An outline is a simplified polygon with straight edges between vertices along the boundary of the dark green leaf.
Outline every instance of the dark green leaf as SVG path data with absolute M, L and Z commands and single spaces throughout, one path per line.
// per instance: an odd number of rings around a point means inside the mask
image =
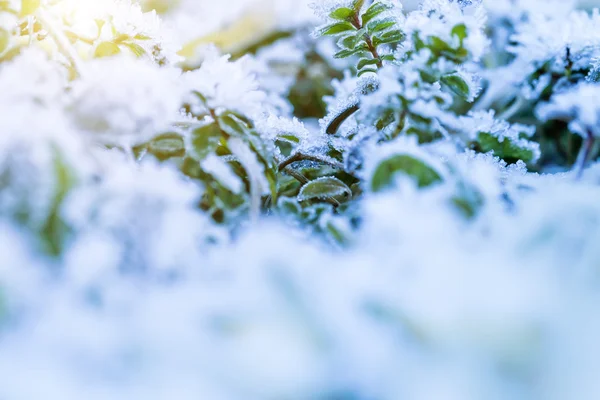
M 184 140 L 179 134 L 174 133 L 170 133 L 159 136 L 151 141 L 148 145 L 148 151 L 160 160 L 166 160 L 170 158 L 184 156 L 186 152 Z
M 405 39 L 405 35 L 401 31 L 397 30 L 394 30 L 387 32 L 380 36 L 373 37 L 373 44 L 377 47 L 383 44 L 387 44 L 400 43 Z
M 442 77 L 441 80 L 442 84 L 443 84 L 452 90 L 453 92 L 467 100 L 471 98 L 471 89 L 469 85 L 463 78 L 463 77 L 457 74 L 447 75 Z
M 320 35 L 325 36 L 332 35 L 336 35 L 342 33 L 356 31 L 357 29 L 351 23 L 347 22 L 339 22 L 334 24 L 333 24 L 326 27 L 321 30 Z
M 400 173 L 409 176 L 415 180 L 419 187 L 426 187 L 438 182 L 442 182 L 442 178 L 438 172 L 423 161 L 418 159 L 413 156 L 405 154 L 397 154 L 381 162 L 377 167 L 371 179 L 371 187 L 374 192 L 379 192 L 392 185 L 396 175 Z
M 355 15 L 355 11 L 349 8 L 343 7 L 335 10 L 330 14 L 330 18 L 338 20 L 345 21 L 351 18 Z
M 363 25 L 365 25 L 379 15 L 384 12 L 392 8 L 390 5 L 386 4 L 377 1 L 368 8 L 362 16 Z
M 380 62 L 378 59 L 371 59 L 363 58 L 359 60 L 357 67 L 360 70 L 367 66 L 371 66 L 376 65 Z
M 346 50 L 342 50 L 338 52 L 333 56 L 336 58 L 346 58 L 363 52 L 367 52 L 369 50 L 368 49 L 367 45 L 363 43 L 359 46 L 358 46 L 353 49 Z
M 483 153 L 485 153 L 493 151 L 495 156 L 499 157 L 510 163 L 514 163 L 520 160 L 527 162 L 532 162 L 536 154 L 529 148 L 521 146 L 508 138 L 504 138 L 501 142 L 498 137 L 486 132 L 480 132 L 478 136 L 478 150 Z
M 201 161 L 205 159 L 210 154 L 216 151 L 220 144 L 222 137 L 222 133 L 218 125 L 214 123 L 210 123 L 198 128 L 193 131 L 190 138 L 191 148 L 188 149 L 189 154 L 193 156 L 196 160 Z
M 367 25 L 367 28 L 370 33 L 376 33 L 384 31 L 387 29 L 396 25 L 396 21 L 391 19 L 387 19 L 385 20 L 375 21 Z
M 352 195 L 351 189 L 342 181 L 334 177 L 322 177 L 308 183 L 302 187 L 298 196 L 298 201 L 315 200 L 322 200 L 326 198 L 331 197 L 338 199 L 350 199 Z

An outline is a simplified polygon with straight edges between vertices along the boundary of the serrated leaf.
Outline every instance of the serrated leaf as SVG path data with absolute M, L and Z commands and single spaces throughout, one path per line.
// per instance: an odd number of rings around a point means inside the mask
M 363 25 L 365 25 L 379 15 L 384 12 L 392 8 L 389 4 L 381 3 L 377 1 L 369 7 L 362 16 Z
M 222 137 L 222 133 L 218 125 L 214 123 L 209 123 L 209 124 L 195 129 L 191 134 L 190 139 L 190 144 L 188 151 L 196 160 L 201 161 L 205 159 L 210 154 L 216 151 L 220 144 Z
M 308 183 L 302 187 L 298 196 L 298 201 L 315 200 L 322 200 L 330 197 L 338 199 L 350 199 L 352 195 L 351 189 L 342 181 L 334 177 L 322 177 Z
M 371 179 L 371 189 L 375 192 L 379 192 L 392 185 L 397 174 L 404 174 L 414 179 L 419 187 L 426 187 L 438 182 L 442 182 L 442 177 L 435 169 L 428 165 L 423 161 L 411 155 L 403 154 L 398 154 L 382 161 L 377 167 Z
M 343 21 L 347 20 L 355 15 L 355 11 L 349 8 L 343 7 L 342 7 L 333 11 L 330 15 L 331 18 L 334 19 Z

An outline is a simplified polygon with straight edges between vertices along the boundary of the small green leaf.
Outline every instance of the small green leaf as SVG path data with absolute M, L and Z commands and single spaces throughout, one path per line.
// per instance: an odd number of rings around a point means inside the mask
M 148 151 L 157 158 L 162 161 L 175 157 L 180 157 L 185 156 L 186 152 L 184 139 L 179 134 L 173 133 L 170 133 L 161 135 L 152 140 L 148 145 Z
M 323 36 L 336 35 L 342 33 L 356 31 L 357 29 L 351 23 L 347 22 L 340 22 L 333 24 L 326 27 L 321 30 L 320 35 Z
M 357 14 L 361 10 L 365 2 L 365 0 L 354 0 L 353 3 L 352 7 L 355 11 Z
M 441 83 L 450 88 L 453 92 L 467 100 L 469 100 L 472 96 L 471 89 L 469 85 L 463 78 L 463 77 L 458 74 L 452 74 L 446 75 L 441 77 Z
M 249 135 L 249 131 L 250 129 L 245 122 L 234 115 L 230 113 L 225 113 L 219 117 L 219 122 L 222 128 L 225 132 L 231 136 L 245 137 Z
M 349 8 L 343 7 L 342 7 L 333 11 L 330 15 L 331 18 L 334 19 L 338 20 L 345 21 L 351 18 L 355 15 L 355 11 Z
M 337 199 L 350 199 L 352 196 L 352 191 L 344 182 L 334 177 L 322 177 L 308 183 L 302 187 L 298 196 L 298 201 L 315 200 L 322 200 L 330 197 L 334 197 Z
M 216 151 L 220 144 L 220 142 L 223 136 L 218 125 L 214 123 L 210 123 L 198 128 L 193 131 L 190 138 L 190 145 L 189 152 L 196 160 L 201 161 L 205 159 L 210 154 Z
M 367 45 L 363 43 L 359 46 L 355 47 L 354 49 L 342 50 L 338 52 L 333 56 L 338 59 L 343 58 L 347 58 L 354 55 L 364 52 L 368 52 L 368 48 Z
M 373 40 L 373 44 L 377 47 L 383 44 L 391 44 L 398 43 L 402 42 L 405 38 L 404 33 L 398 30 L 393 30 L 385 33 L 383 35 L 374 37 Z
M 365 25 L 379 15 L 388 10 L 392 8 L 392 6 L 388 4 L 385 4 L 377 1 L 369 7 L 362 16 L 363 25 Z
M 533 161 L 536 155 L 532 149 L 527 147 L 521 146 L 508 138 L 504 138 L 501 142 L 498 137 L 486 132 L 480 132 L 478 135 L 478 150 L 483 153 L 494 151 L 494 155 L 501 158 L 509 163 L 514 163 L 521 160 L 527 163 Z
M 377 59 L 373 59 L 361 58 L 363 59 L 359 60 L 357 67 L 361 71 L 364 67 L 369 66 L 377 65 L 380 61 Z
M 367 25 L 367 28 L 370 33 L 376 33 L 384 31 L 387 29 L 396 25 L 396 21 L 389 19 L 385 19 L 387 20 L 381 20 L 375 21 Z
M 466 39 L 468 32 L 467 26 L 464 24 L 458 24 L 452 29 L 451 34 L 458 37 L 461 43 L 463 43 L 464 39 Z
M 379 192 L 392 185 L 395 177 L 399 173 L 407 175 L 415 180 L 419 187 L 426 187 L 438 182 L 442 181 L 441 175 L 434 169 L 421 160 L 411 155 L 403 154 L 398 154 L 382 161 L 377 167 L 371 179 L 371 187 L 374 192 Z

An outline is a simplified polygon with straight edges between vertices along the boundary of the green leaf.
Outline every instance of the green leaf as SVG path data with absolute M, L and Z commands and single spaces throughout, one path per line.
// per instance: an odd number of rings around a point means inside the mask
M 299 203 L 295 198 L 285 197 L 281 197 L 278 202 L 278 207 L 280 211 L 285 214 L 297 216 L 303 211 Z
M 359 60 L 357 67 L 359 70 L 362 69 L 367 66 L 377 65 L 379 62 L 379 60 L 377 59 L 371 59 L 363 58 Z
M 347 58 L 354 55 L 364 52 L 368 52 L 368 48 L 367 45 L 363 43 L 359 46 L 355 47 L 354 49 L 342 50 L 338 52 L 334 55 L 334 58 Z
M 352 191 L 344 182 L 334 177 L 322 177 L 308 183 L 302 187 L 298 196 L 298 201 L 315 200 L 322 200 L 326 198 L 331 197 L 338 199 L 344 199 L 349 200 L 352 196 Z
M 365 25 L 379 15 L 384 12 L 392 8 L 392 6 L 388 4 L 381 3 L 377 1 L 369 7 L 362 16 L 363 25 Z
M 349 8 L 343 7 L 337 9 L 330 14 L 330 18 L 338 20 L 345 21 L 351 18 L 355 15 L 355 11 Z
M 536 155 L 531 148 L 524 147 L 505 137 L 501 142 L 498 137 L 486 132 L 480 132 L 478 135 L 478 150 L 483 153 L 485 153 L 493 151 L 495 156 L 499 157 L 510 163 L 514 163 L 521 160 L 527 163 L 533 161 Z
M 148 145 L 148 151 L 157 158 L 162 161 L 175 157 L 181 157 L 185 156 L 186 152 L 184 139 L 179 134 L 173 133 L 170 133 L 161 135 L 152 140 Z
M 225 132 L 231 136 L 245 137 L 250 134 L 250 129 L 246 123 L 242 120 L 229 112 L 219 116 L 219 122 L 222 128 Z
M 223 138 L 222 133 L 219 127 L 216 123 L 211 123 L 198 128 L 193 131 L 190 138 L 190 147 L 188 151 L 196 160 L 201 161 L 205 159 L 209 154 L 214 153 L 219 146 L 222 138 Z
M 363 68 L 365 69 L 361 69 L 357 74 L 358 77 L 360 77 L 365 74 L 368 73 L 377 73 L 377 69 L 371 68 Z
M 377 167 L 371 179 L 371 189 L 375 192 L 380 192 L 393 184 L 396 175 L 400 173 L 407 175 L 415 180 L 419 187 L 426 187 L 442 181 L 441 175 L 433 168 L 428 165 L 423 161 L 418 159 L 413 156 L 405 154 L 398 154 L 382 161 Z
M 399 30 L 391 30 L 393 31 L 386 32 L 380 36 L 375 36 L 373 39 L 373 43 L 375 47 L 377 47 L 383 44 L 389 44 L 398 43 L 402 42 L 405 38 L 404 33 Z
M 100 58 L 113 56 L 120 53 L 121 51 L 120 47 L 116 44 L 112 42 L 102 42 L 96 47 L 94 55 L 95 57 Z
M 453 92 L 467 100 L 471 99 L 471 88 L 467 82 L 463 78 L 463 77 L 458 74 L 452 74 L 446 75 L 441 77 L 441 83 L 450 88 Z
M 361 10 L 365 2 L 365 0 L 354 0 L 353 3 L 352 7 L 355 11 L 357 14 Z
M 356 31 L 357 29 L 351 23 L 347 22 L 340 22 L 333 24 L 326 27 L 321 30 L 320 35 L 323 36 L 336 35 L 342 33 Z
M 381 20 L 375 21 L 367 25 L 367 28 L 370 33 L 376 33 L 384 31 L 387 29 L 396 25 L 396 20 L 387 19 L 385 20 Z
M 458 24 L 452 29 L 451 34 L 458 37 L 461 43 L 462 44 L 464 40 L 467 36 L 468 34 L 468 30 L 466 25 L 464 24 Z

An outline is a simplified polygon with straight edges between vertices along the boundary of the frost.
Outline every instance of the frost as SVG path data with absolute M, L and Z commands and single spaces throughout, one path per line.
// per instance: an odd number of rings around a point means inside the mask
M 173 122 L 177 120 L 183 97 L 183 92 L 179 78 L 179 71 L 166 67 L 159 67 L 148 62 L 123 56 L 121 57 L 97 60 L 86 65 L 86 75 L 73 83 L 67 107 L 76 126 L 89 134 L 93 141 L 117 145 L 132 145 L 141 144 L 168 129 Z
M 599 399 L 597 371 L 600 367 L 598 289 L 600 249 L 599 68 L 598 1 L 466 0 L 384 1 L 395 8 L 381 13 L 390 31 L 405 35 L 378 46 L 383 65 L 358 77 L 360 58 L 371 60 L 372 51 L 334 60 L 336 42 L 309 35 L 335 8 L 361 5 L 364 12 L 373 2 L 319 1 L 320 21 L 305 0 L 194 0 L 0 1 L 0 399 L 208 399 L 379 399 L 384 400 Z
M 587 138 L 590 134 L 596 137 L 600 137 L 600 108 L 596 101 L 600 95 L 600 85 L 591 83 L 583 83 L 578 86 L 565 92 L 554 95 L 548 103 L 542 104 L 538 107 L 537 112 L 538 117 L 543 120 L 563 120 L 569 123 L 569 127 L 571 131 Z
M 206 172 L 212 175 L 224 186 L 234 193 L 241 193 L 243 190 L 243 183 L 239 177 L 235 175 L 230 166 L 220 158 L 211 154 L 200 164 Z
M 207 100 L 207 104 L 192 103 L 194 107 L 194 111 L 198 112 L 206 106 L 214 110 L 228 109 L 251 115 L 258 114 L 263 111 L 261 104 L 265 99 L 265 93 L 260 90 L 257 81 L 248 67 L 249 59 L 244 58 L 230 63 L 230 56 L 220 56 L 214 48 L 198 70 L 192 71 L 184 74 L 185 87 L 189 90 L 201 93 Z

